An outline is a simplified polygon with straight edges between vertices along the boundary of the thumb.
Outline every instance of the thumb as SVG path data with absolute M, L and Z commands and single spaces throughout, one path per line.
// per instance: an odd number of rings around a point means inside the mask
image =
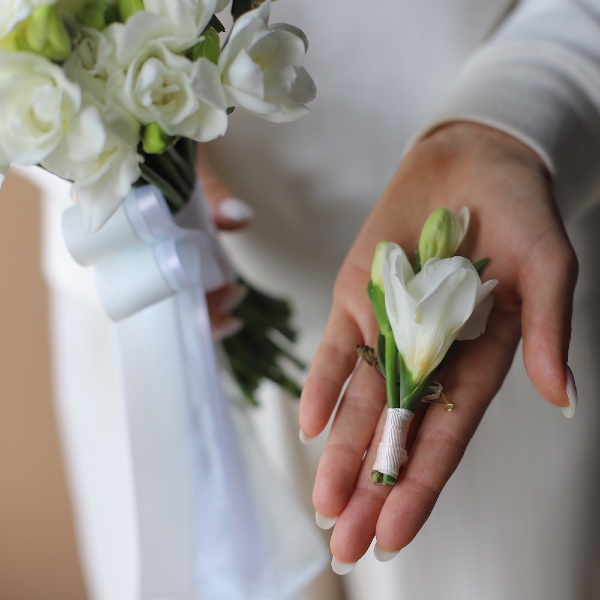
M 565 235 L 560 234 L 549 234 L 536 244 L 520 272 L 520 280 L 523 301 L 522 310 L 522 330 L 524 363 L 531 381 L 541 395 L 551 404 L 561 407 L 566 417 L 572 417 L 576 408 L 577 396 L 572 372 L 567 364 L 568 350 L 571 332 L 572 303 L 578 268 L 576 256 Z
M 199 144 L 196 166 L 203 192 L 216 227 L 221 230 L 231 231 L 244 228 L 249 225 L 254 216 L 253 210 L 247 203 L 233 195 L 227 185 L 219 178 L 210 164 L 202 147 Z

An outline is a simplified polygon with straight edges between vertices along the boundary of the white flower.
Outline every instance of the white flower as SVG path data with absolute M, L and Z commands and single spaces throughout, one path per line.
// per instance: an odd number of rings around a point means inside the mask
M 302 65 L 307 49 L 307 41 L 303 33 L 298 29 L 286 24 L 276 24 L 268 26 L 270 2 L 266 2 L 257 9 L 247 12 L 235 22 L 229 39 L 223 50 L 219 63 L 228 103 L 233 106 L 239 106 L 272 122 L 284 122 L 294 120 L 307 112 L 306 103 L 314 99 L 316 92 L 314 83 Z
M 219 7 L 216 0 L 144 0 L 144 10 L 160 15 L 169 21 L 179 36 L 193 38 L 198 37 L 203 31 L 215 12 L 222 9 L 222 1 L 219 0 Z
M 38 7 L 43 5 L 54 4 L 56 0 L 4 0 L 0 9 L 0 38 L 6 36 L 14 27 L 18 23 L 25 19 Z
M 386 308 L 396 344 L 415 385 L 421 383 L 440 364 L 454 340 L 473 339 L 483 333 L 493 300 L 489 294 L 498 282 L 494 280 L 481 283 L 478 273 L 469 261 L 461 256 L 441 259 L 431 258 L 416 276 L 403 250 L 398 245 L 391 243 L 386 248 L 384 259 L 383 274 Z
M 42 163 L 45 168 L 65 179 L 74 181 L 73 192 L 77 194 L 80 202 L 85 225 L 90 232 L 96 231 L 106 222 L 127 196 L 132 185 L 141 176 L 140 163 L 141 159 L 136 150 L 139 137 L 139 123 L 116 105 L 111 105 L 102 115 L 102 124 L 96 139 L 101 138 L 101 147 L 90 151 L 86 144 L 86 138 L 81 135 L 79 148 L 62 145 Z M 89 105 L 82 114 L 97 112 L 101 107 Z
M 67 79 L 62 69 L 41 56 L 25 52 L 0 52 L 0 145 L 0 164 L 16 163 L 26 165 L 36 165 L 53 151 L 74 128 L 80 128 L 81 90 L 76 84 Z
M 133 15 L 125 24 L 111 25 L 109 35 L 114 41 L 117 58 L 124 71 L 110 83 L 111 89 L 117 90 L 123 104 L 142 124 L 158 123 L 164 132 L 173 136 L 183 136 L 200 142 L 209 141 L 225 133 L 227 126 L 226 102 L 217 66 L 203 58 L 193 62 L 178 53 L 181 41 L 171 35 L 171 26 L 164 18 L 145 12 L 140 12 Z
M 77 42 L 70 57 L 63 64 L 64 71 L 71 80 L 77 82 L 84 93 L 88 93 L 98 101 L 105 102 L 109 100 L 107 87 L 110 76 L 118 69 L 114 55 L 114 46 L 102 32 L 92 28 L 80 28 Z

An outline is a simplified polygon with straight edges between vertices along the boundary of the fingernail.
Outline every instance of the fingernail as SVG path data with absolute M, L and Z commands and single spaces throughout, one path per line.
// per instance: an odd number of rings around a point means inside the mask
M 308 437 L 300 427 L 299 434 L 299 438 L 301 442 L 305 445 L 310 445 L 314 443 L 314 441 L 318 438 L 314 437 Z
M 219 309 L 221 313 L 229 313 L 240 305 L 248 293 L 248 288 L 244 285 L 237 285 L 233 287 L 221 301 L 219 305 Z
M 566 418 L 572 418 L 575 414 L 578 402 L 578 398 L 576 386 L 573 374 L 568 365 L 566 368 L 566 378 L 567 382 L 566 387 L 566 391 L 569 401 L 569 406 L 561 407 L 561 411 Z
M 220 216 L 232 221 L 239 222 L 243 222 L 251 220 L 254 216 L 254 211 L 247 203 L 237 198 L 229 197 L 231 198 L 226 198 L 218 203 L 217 210 Z
M 345 575 L 351 572 L 357 562 L 349 563 L 345 563 L 340 561 L 332 556 L 331 567 L 334 572 L 339 575 Z
M 376 543 L 373 550 L 374 551 L 374 555 L 377 560 L 381 562 L 387 562 L 393 559 L 400 551 L 392 551 L 394 552 L 387 551 L 381 548 L 377 542 Z
M 213 327 L 212 329 L 213 337 L 217 342 L 233 336 L 239 332 L 244 326 L 244 321 L 235 317 L 230 317 L 221 324 Z
M 330 529 L 334 526 L 336 522 L 338 517 L 326 517 L 322 515 L 318 512 L 316 512 L 315 515 L 316 524 L 322 529 L 326 530 Z

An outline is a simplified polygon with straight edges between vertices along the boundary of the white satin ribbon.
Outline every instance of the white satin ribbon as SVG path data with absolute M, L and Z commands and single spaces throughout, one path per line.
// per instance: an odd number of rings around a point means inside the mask
M 319 540 L 312 534 L 303 536 L 304 551 L 291 553 L 273 544 L 282 540 L 280 529 L 297 527 L 305 518 L 291 498 L 277 491 L 283 504 L 264 511 L 247 475 L 248 461 L 256 450 L 240 430 L 236 431 L 220 382 L 204 294 L 231 279 L 232 270 L 217 240 L 204 208 L 200 207 L 195 230 L 181 227 L 174 222 L 161 196 L 149 186 L 134 190 L 120 208 L 98 233 L 86 233 L 78 205 L 64 211 L 63 232 L 67 246 L 77 263 L 94 266 L 100 303 L 116 324 L 124 395 L 127 408 L 139 543 L 140 599 L 213 600 L 258 600 L 291 598 L 322 569 L 325 559 Z M 266 485 L 281 486 L 272 478 Z M 193 204 L 203 204 L 199 197 Z M 243 449 L 238 439 L 241 432 Z

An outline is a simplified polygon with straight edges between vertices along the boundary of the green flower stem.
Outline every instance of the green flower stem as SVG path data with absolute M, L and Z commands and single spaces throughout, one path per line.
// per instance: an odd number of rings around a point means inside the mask
M 395 358 L 398 353 L 393 333 L 389 332 L 384 335 L 385 341 L 385 367 L 386 387 L 387 405 L 390 409 L 400 407 L 398 362 Z M 402 382 L 400 379 L 400 386 L 402 386 Z
M 141 163 L 142 178 L 144 181 L 153 185 L 161 191 L 170 207 L 175 213 L 186 205 L 187 197 L 184 196 L 166 179 L 152 169 L 147 164 Z
M 177 190 L 181 197 L 187 202 L 191 196 L 193 191 L 193 182 L 189 182 L 184 179 L 180 170 L 169 155 L 165 153 L 160 155 L 147 155 L 145 163 L 148 167 L 170 184 L 173 188 Z
M 195 166 L 193 163 L 189 163 L 184 156 L 179 153 L 175 147 L 171 147 L 165 153 L 166 157 L 172 162 L 173 166 L 181 175 L 183 177 L 187 187 L 193 188 L 196 182 Z

